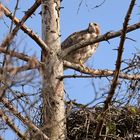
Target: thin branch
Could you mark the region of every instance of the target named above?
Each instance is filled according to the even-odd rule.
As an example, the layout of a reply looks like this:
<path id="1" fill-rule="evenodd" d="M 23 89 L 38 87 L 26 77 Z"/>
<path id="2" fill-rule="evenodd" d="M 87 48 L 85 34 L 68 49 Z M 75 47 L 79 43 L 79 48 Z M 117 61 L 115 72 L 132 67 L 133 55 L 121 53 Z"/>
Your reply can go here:
<path id="1" fill-rule="evenodd" d="M 9 33 L 0 46 L 1 47 L 6 48 L 4 47 L 9 46 L 12 41 L 17 33 L 24 23 L 30 16 L 31 18 L 31 16 L 40 5 L 41 4 L 41 0 L 36 0 L 34 4 L 32 5 L 30 9 L 27 9 L 29 10 L 25 12 L 25 14 L 21 20 L 13 30 L 11 33 Z"/>
<path id="2" fill-rule="evenodd" d="M 2 68 L 4 68 L 6 66 L 7 63 L 6 63 L 7 62 L 7 56 L 5 52 L 4 57 L 3 57 Z M 17 0 L 17 2 L 16 2 L 16 6 L 15 6 L 14 14 L 13 15 L 14 18 L 16 14 L 16 12 L 18 8 L 19 0 Z M 13 19 L 11 23 L 10 30 L 9 30 L 9 33 L 11 33 L 13 27 Z M 10 45 L 7 45 L 5 48 L 6 48 L 6 52 L 10 49 Z M 3 73 L 0 73 L 3 74 Z M 3 71 L 2 72 L 3 72 Z"/>
<path id="3" fill-rule="evenodd" d="M 36 34 L 24 24 L 21 26 L 21 30 L 23 31 L 36 42 L 39 46 L 39 48 L 40 46 L 42 50 L 44 50 L 48 51 L 48 49 L 49 49 L 44 41 Z M 13 21 L 17 26 L 20 22 L 20 20 L 12 15 L 12 12 L 7 8 L 3 5 L 1 3 L 1 7 L 3 10 L 5 15 L 12 20 L 13 20 Z"/>
<path id="4" fill-rule="evenodd" d="M 77 14 L 78 14 L 81 6 L 83 2 L 83 0 L 80 1 L 82 2 L 80 2 L 78 7 Z"/>
<path id="5" fill-rule="evenodd" d="M 96 76 L 92 76 L 92 75 L 77 75 L 77 74 L 73 74 L 73 75 L 64 75 L 64 76 L 57 77 L 58 79 L 62 80 L 67 78 L 93 78 L 94 77 L 95 78 Z M 98 76 L 97 76 L 98 77 Z"/>
<path id="6" fill-rule="evenodd" d="M 104 104 L 103 110 L 100 117 L 99 123 L 98 123 L 96 128 L 95 130 L 94 137 L 95 135 L 95 140 L 98 140 L 100 136 L 101 130 L 102 132 L 102 127 L 103 125 L 105 112 L 106 112 L 109 106 L 109 104 L 110 104 L 115 93 L 116 88 L 118 84 L 118 80 L 121 66 L 122 56 L 124 48 L 124 44 L 126 37 L 128 23 L 130 19 L 130 17 L 132 13 L 132 11 L 134 7 L 136 0 L 132 0 L 129 7 L 126 15 L 125 18 L 123 25 L 122 34 L 121 33 L 121 38 L 118 50 L 118 54 L 116 62 L 116 66 L 113 79 L 112 82 L 110 90 Z"/>
<path id="7" fill-rule="evenodd" d="M 58 77 L 58 79 L 63 80 L 61 79 L 72 78 L 98 78 L 112 76 L 114 75 L 114 71 L 108 70 L 91 70 L 93 74 L 94 72 L 99 74 L 95 75 L 94 74 L 88 75 L 74 75 L 76 74 L 72 75 L 66 75 Z M 120 73 L 119 76 L 119 78 L 130 80 L 140 80 L 140 74 L 130 74 Z M 17 71 L 17 72 L 21 72 L 22 70 L 21 71 Z"/>
<path id="8" fill-rule="evenodd" d="M 27 118 L 23 116 L 20 112 L 18 112 L 14 106 L 5 98 L 2 98 L 1 101 L 4 105 L 5 107 L 9 109 L 10 112 L 18 118 L 27 126 L 32 130 L 33 130 L 34 133 L 37 133 L 41 135 L 44 139 L 45 140 L 49 140 L 49 138 L 35 125 Z"/>
<path id="9" fill-rule="evenodd" d="M 7 125 L 18 135 L 18 137 L 22 139 L 23 140 L 30 140 L 26 137 L 25 136 L 25 135 L 21 133 L 19 129 L 17 127 L 7 115 L 0 109 L 0 116 Z"/>
<path id="10" fill-rule="evenodd" d="M 41 67 L 41 63 L 37 63 L 34 61 L 30 63 L 19 67 L 8 67 L 8 66 L 3 68 L 2 70 L 0 67 L 0 73 L 2 71 L 6 71 L 13 75 L 15 75 L 20 72 L 23 72 L 24 70 L 24 72 L 28 70 L 39 69 Z"/>
<path id="11" fill-rule="evenodd" d="M 13 18 L 11 22 L 10 31 L 8 32 L 11 32 L 13 28 L 14 19 L 17 11 L 18 10 L 19 0 L 17 0 L 16 4 L 14 9 Z"/>
<path id="12" fill-rule="evenodd" d="M 5 65 L 7 60 L 7 56 L 8 55 L 4 54 L 2 66 L 2 68 L 6 66 Z M 14 12 L 13 17 L 14 18 L 16 14 L 16 12 L 18 8 L 19 0 L 17 0 Z M 10 28 L 9 33 L 11 33 L 13 26 L 13 20 L 12 20 Z M 10 45 L 6 46 L 6 53 L 8 51 L 10 46 L 8 46 Z M 2 7 L 1 8 L 3 11 Z"/>
<path id="13" fill-rule="evenodd" d="M 22 53 L 20 53 L 13 51 L 10 50 L 6 51 L 6 48 L 1 48 L 0 46 L 0 52 L 11 56 L 11 57 L 15 57 L 24 61 L 28 62 L 31 58 L 31 57 Z"/>
<path id="14" fill-rule="evenodd" d="M 76 44 L 69 47 L 68 48 L 63 50 L 60 56 L 64 57 L 71 52 L 75 51 L 76 50 L 84 47 L 88 45 L 92 45 L 91 44 L 103 41 L 109 41 L 107 40 L 112 39 L 121 35 L 123 31 L 123 29 L 120 30 L 115 32 L 108 32 L 103 35 L 99 36 L 95 39 L 93 38 L 88 39 L 90 40 L 84 40 Z M 130 32 L 134 30 L 136 30 L 140 28 L 140 22 L 137 23 L 130 26 L 128 26 L 126 31 L 127 33 Z M 64 47 L 65 49 L 65 46 Z"/>
<path id="15" fill-rule="evenodd" d="M 64 66 L 68 68 L 72 68 L 70 69 L 76 70 L 85 74 L 91 75 L 87 78 L 96 77 L 98 77 L 102 78 L 100 77 L 114 76 L 115 71 L 111 70 L 101 70 L 89 69 L 88 67 L 84 67 L 78 64 L 76 64 L 66 61 L 64 61 Z M 130 80 L 140 80 L 140 74 L 131 74 L 121 73 L 120 71 L 119 76 L 119 78 Z M 80 76 L 79 76 L 73 75 L 75 76 L 70 76 L 69 78 L 80 78 Z M 57 78 L 63 79 L 64 78 L 68 78 L 67 76 L 65 77 L 66 76 L 61 76 Z"/>
<path id="16" fill-rule="evenodd" d="M 11 57 L 15 57 L 26 62 L 29 62 L 25 65 L 20 67 L 16 67 L 6 66 L 2 68 L 0 68 L 0 72 L 5 71 L 9 72 L 14 75 L 18 73 L 18 72 L 22 72 L 27 70 L 36 69 L 37 69 L 41 66 L 42 66 L 43 63 L 37 60 L 37 58 L 26 55 L 23 53 L 21 53 L 9 50 L 7 52 L 6 48 L 0 48 L 0 53 L 4 53 L 5 55 L 9 55 Z"/>
<path id="17" fill-rule="evenodd" d="M 103 5 L 106 1 L 107 0 L 102 0 L 104 1 L 92 8 L 93 9 L 94 9 L 99 7 Z"/>

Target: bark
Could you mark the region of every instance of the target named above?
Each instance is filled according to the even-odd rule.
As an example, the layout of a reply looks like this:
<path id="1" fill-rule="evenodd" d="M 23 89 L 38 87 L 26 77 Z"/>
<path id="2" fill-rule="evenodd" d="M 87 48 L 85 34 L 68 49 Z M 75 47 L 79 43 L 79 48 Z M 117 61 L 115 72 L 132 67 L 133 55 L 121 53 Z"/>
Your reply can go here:
<path id="1" fill-rule="evenodd" d="M 43 81 L 42 85 L 43 101 L 43 123 L 44 133 L 52 140 L 61 140 L 65 139 L 65 115 L 64 100 L 64 96 L 63 81 L 58 79 L 57 77 L 63 75 L 63 62 L 59 59 L 58 54 L 60 54 L 61 49 L 60 32 L 60 1 L 58 0 L 42 0 L 42 38 L 49 48 L 50 51 L 47 51 L 43 50 L 42 53 L 42 62 L 44 62 L 44 64 L 42 67 L 42 75 Z"/>

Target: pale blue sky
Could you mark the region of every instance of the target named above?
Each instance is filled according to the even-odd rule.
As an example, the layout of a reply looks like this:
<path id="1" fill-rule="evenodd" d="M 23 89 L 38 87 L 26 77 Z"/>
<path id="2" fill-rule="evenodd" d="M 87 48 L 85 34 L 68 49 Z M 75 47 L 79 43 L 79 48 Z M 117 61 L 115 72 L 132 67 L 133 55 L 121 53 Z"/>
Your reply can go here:
<path id="1" fill-rule="evenodd" d="M 78 7 L 81 0 L 63 0 L 62 5 L 65 8 L 61 10 L 61 27 L 62 41 L 69 35 L 74 32 L 87 28 L 89 22 L 97 22 L 100 26 L 103 34 L 109 31 L 116 31 L 122 28 L 122 25 L 130 0 L 108 0 L 101 6 L 99 8 L 93 9 L 92 8 L 101 3 L 104 0 L 84 0 L 81 6 L 78 15 L 77 13 Z M 101 42 L 98 49 L 96 53 L 87 63 L 87 65 L 91 66 L 96 69 L 114 69 L 116 57 L 117 52 L 112 49 L 116 49 L 119 43 L 119 38 L 117 38 L 110 40 L 110 45 L 106 42 Z M 94 92 L 92 83 L 90 79 L 65 79 L 65 89 L 67 93 L 71 99 L 75 99 L 79 102 L 83 103 L 87 103 L 91 101 L 94 97 Z M 139 38 L 140 34 L 140 30 L 138 30 L 128 34 L 128 36 L 136 40 L 138 42 L 133 42 L 129 40 L 126 41 L 124 53 L 124 58 L 130 58 L 135 51 L 136 51 L 136 47 L 140 49 L 140 42 Z M 21 30 L 20 32 L 18 40 L 19 42 L 21 38 L 25 38 L 20 46 L 21 50 L 25 47 L 28 51 L 28 54 L 32 54 L 36 53 L 38 57 L 40 49 L 35 42 L 30 39 Z M 39 35 L 41 35 L 41 17 L 37 14 L 40 12 L 40 8 L 36 11 L 36 15 L 31 18 L 26 22 L 27 26 L 33 29 Z M 100 95 L 104 92 L 103 88 L 109 89 L 109 84 L 105 78 L 101 79 L 93 79 L 95 83 L 96 88 Z M 20 18 L 23 16 L 23 11 L 30 7 L 35 0 L 20 0 L 20 9 L 18 14 L 17 12 L 17 17 Z M 130 23 L 133 24 L 140 21 L 140 15 L 138 15 L 140 12 L 140 7 L 139 9 L 140 4 L 138 0 L 137 0 L 137 4 L 133 12 Z M 0 30 L 1 28 L 0 37 L 0 42 L 2 41 L 3 35 L 7 34 L 8 30 L 4 24 L 2 18 L 0 21 Z M 4 4 L 12 10 L 14 6 L 15 1 L 12 0 Z M 74 70 L 69 70 L 64 73 L 67 74 L 74 74 Z M 3 17 L 5 21 L 9 24 L 9 20 L 5 17 Z M 85 2 L 87 2 L 88 8 L 86 7 Z"/>

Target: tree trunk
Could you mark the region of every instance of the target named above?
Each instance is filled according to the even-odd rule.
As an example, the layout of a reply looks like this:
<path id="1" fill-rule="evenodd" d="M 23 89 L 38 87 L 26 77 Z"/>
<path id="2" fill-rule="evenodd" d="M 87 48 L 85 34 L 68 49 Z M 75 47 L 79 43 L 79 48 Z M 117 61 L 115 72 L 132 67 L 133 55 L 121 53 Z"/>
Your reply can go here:
<path id="1" fill-rule="evenodd" d="M 45 42 L 49 48 L 50 52 L 45 53 L 45 50 L 42 51 L 42 61 L 45 62 L 42 68 L 42 73 L 43 81 L 42 85 L 43 101 L 43 126 L 45 134 L 51 139 L 49 140 L 64 140 L 65 138 L 65 118 L 64 97 L 64 90 L 63 81 L 60 81 L 57 77 L 61 75 L 62 77 L 63 73 L 63 63 L 58 57 L 59 52 L 61 51 L 60 30 L 60 0 L 42 0 L 42 37 Z"/>

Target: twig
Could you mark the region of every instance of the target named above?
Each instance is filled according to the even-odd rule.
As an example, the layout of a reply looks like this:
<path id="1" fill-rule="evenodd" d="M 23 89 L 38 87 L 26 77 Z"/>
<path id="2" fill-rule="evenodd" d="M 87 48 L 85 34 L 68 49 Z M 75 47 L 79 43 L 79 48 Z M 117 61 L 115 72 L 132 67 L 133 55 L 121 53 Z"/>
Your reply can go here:
<path id="1" fill-rule="evenodd" d="M 78 7 L 77 14 L 78 14 L 81 6 L 83 2 L 83 0 L 80 1 L 82 2 L 80 2 Z"/>
<path id="2" fill-rule="evenodd" d="M 4 54 L 2 68 L 6 67 L 5 66 L 7 61 L 7 56 L 8 55 Z M 17 0 L 14 12 L 13 17 L 14 18 L 16 14 L 17 8 L 18 8 L 19 0 Z M 9 33 L 11 33 L 13 26 L 13 20 L 12 20 L 10 28 Z M 10 46 L 8 44 L 6 47 L 6 53 L 8 51 Z M 1 8 L 3 11 L 2 7 Z M 2 74 L 2 73 L 1 72 L 1 74 Z"/>
<path id="3" fill-rule="evenodd" d="M 28 62 L 29 61 L 31 57 L 22 53 L 20 53 L 13 51 L 10 50 L 6 51 L 6 48 L 1 48 L 0 46 L 0 52 L 3 53 L 4 53 L 13 57 L 15 57 L 24 61 Z"/>
<path id="4" fill-rule="evenodd" d="M 15 75 L 20 72 L 23 72 L 24 70 L 24 72 L 28 70 L 39 69 L 37 68 L 41 67 L 41 63 L 35 63 L 33 62 L 32 64 L 28 64 L 18 67 L 8 67 L 8 66 L 2 69 L 0 67 L 0 71 L 6 71 L 13 75 Z"/>
<path id="5" fill-rule="evenodd" d="M 99 7 L 103 5 L 106 1 L 107 0 L 102 0 L 104 1 L 92 8 L 93 9 L 94 9 Z"/>
<path id="6" fill-rule="evenodd" d="M 18 10 L 19 0 L 17 0 L 16 4 L 14 9 L 13 18 L 11 22 L 10 31 L 8 32 L 11 32 L 13 28 L 14 19 L 17 11 Z"/>

